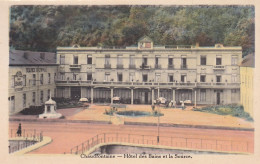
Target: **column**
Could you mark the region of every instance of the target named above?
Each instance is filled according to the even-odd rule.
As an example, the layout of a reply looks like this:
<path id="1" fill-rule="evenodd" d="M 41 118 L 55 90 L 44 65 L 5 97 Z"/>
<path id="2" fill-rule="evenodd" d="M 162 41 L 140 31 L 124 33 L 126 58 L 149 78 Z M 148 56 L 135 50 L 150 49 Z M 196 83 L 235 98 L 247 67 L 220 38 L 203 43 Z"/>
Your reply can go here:
<path id="1" fill-rule="evenodd" d="M 154 88 L 152 88 L 152 105 L 154 105 Z"/>
<path id="2" fill-rule="evenodd" d="M 158 86 L 158 95 L 157 100 L 160 96 L 160 90 Z"/>
<path id="3" fill-rule="evenodd" d="M 83 87 L 81 87 L 81 98 L 85 97 L 83 95 Z"/>
<path id="4" fill-rule="evenodd" d="M 133 105 L 133 102 L 134 90 L 135 89 L 131 88 L 131 105 Z"/>
<path id="5" fill-rule="evenodd" d="M 197 98 L 196 89 L 194 90 L 195 92 L 195 100 L 194 105 L 196 108 L 197 102 Z"/>
<path id="6" fill-rule="evenodd" d="M 174 103 L 175 101 L 175 89 L 172 89 L 172 99 Z"/>
<path id="7" fill-rule="evenodd" d="M 111 104 L 113 104 L 113 88 L 111 86 Z"/>
<path id="8" fill-rule="evenodd" d="M 71 87 L 68 87 L 68 97 L 71 98 Z"/>
<path id="9" fill-rule="evenodd" d="M 93 92 L 94 88 L 92 86 L 91 88 L 91 104 L 93 104 Z"/>

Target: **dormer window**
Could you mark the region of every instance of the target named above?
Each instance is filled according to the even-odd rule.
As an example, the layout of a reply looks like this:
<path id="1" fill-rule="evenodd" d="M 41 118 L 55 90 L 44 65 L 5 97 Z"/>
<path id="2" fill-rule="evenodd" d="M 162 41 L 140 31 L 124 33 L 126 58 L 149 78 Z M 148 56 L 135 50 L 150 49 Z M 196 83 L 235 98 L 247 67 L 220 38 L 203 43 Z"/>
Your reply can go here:
<path id="1" fill-rule="evenodd" d="M 142 37 L 140 40 L 139 38 L 138 44 L 138 48 L 141 49 L 149 49 L 153 48 L 153 43 L 152 39 L 146 36 Z"/>

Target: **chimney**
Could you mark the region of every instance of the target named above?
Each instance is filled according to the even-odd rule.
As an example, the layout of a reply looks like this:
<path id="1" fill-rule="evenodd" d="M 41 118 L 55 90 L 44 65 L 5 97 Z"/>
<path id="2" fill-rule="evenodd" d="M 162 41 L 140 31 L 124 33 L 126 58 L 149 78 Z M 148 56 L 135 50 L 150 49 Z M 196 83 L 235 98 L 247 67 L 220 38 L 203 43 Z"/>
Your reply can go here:
<path id="1" fill-rule="evenodd" d="M 199 42 L 196 42 L 196 48 L 199 47 Z"/>
<path id="2" fill-rule="evenodd" d="M 40 57 L 41 59 L 45 59 L 45 53 L 40 53 Z"/>
<path id="3" fill-rule="evenodd" d="M 24 52 L 23 57 L 26 59 L 28 59 L 28 52 Z"/>

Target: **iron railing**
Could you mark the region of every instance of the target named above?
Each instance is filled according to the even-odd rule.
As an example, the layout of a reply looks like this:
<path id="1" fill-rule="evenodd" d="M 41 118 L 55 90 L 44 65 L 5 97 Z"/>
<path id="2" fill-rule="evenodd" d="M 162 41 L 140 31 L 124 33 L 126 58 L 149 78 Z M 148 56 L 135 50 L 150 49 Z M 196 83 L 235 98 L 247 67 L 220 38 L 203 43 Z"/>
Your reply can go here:
<path id="1" fill-rule="evenodd" d="M 145 145 L 150 145 L 167 146 L 177 148 L 183 148 L 193 150 L 216 151 L 227 152 L 248 153 L 253 151 L 249 149 L 249 142 L 243 141 L 220 140 L 212 139 L 193 138 L 179 137 L 172 137 L 160 136 L 158 143 L 157 136 L 145 135 L 132 134 L 116 133 L 102 133 L 104 134 L 99 134 L 76 146 L 71 148 L 69 152 L 64 152 L 64 154 L 79 154 L 88 151 L 95 146 L 102 143 L 123 143 Z"/>
<path id="2" fill-rule="evenodd" d="M 34 144 L 38 142 L 41 142 L 43 139 L 42 131 L 38 132 L 37 133 L 36 129 L 22 129 L 21 134 L 21 136 L 18 136 L 17 134 L 17 130 L 15 129 L 10 129 L 9 132 L 9 144 L 8 149 L 9 147 L 9 153 L 12 153 L 21 150 Z M 12 141 L 12 145 L 11 143 Z"/>

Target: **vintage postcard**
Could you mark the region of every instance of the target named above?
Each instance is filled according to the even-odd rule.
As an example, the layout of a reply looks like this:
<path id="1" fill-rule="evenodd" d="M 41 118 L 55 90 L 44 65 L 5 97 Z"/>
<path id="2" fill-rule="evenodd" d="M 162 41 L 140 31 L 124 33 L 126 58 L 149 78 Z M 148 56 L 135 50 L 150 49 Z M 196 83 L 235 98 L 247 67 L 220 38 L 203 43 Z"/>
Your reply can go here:
<path id="1" fill-rule="evenodd" d="M 3 99 L 5 103 L 6 135 L 4 153 L 6 162 L 17 162 L 18 157 L 29 160 L 53 157 L 63 160 L 70 159 L 84 163 L 92 162 L 119 161 L 124 162 L 134 160 L 141 163 L 145 160 L 153 162 L 190 163 L 199 160 L 210 160 L 204 163 L 218 162 L 211 159 L 218 159 L 235 163 L 234 159 L 241 158 L 240 162 L 250 159 L 253 164 L 258 156 L 256 133 L 258 114 L 255 102 L 257 98 L 254 94 L 257 89 L 256 70 L 256 3 L 220 4 L 137 4 L 92 4 L 78 3 L 73 5 L 65 3 L 14 3 L 6 5 L 5 10 L 7 18 L 7 52 L 1 55 L 6 57 L 6 93 Z"/>

